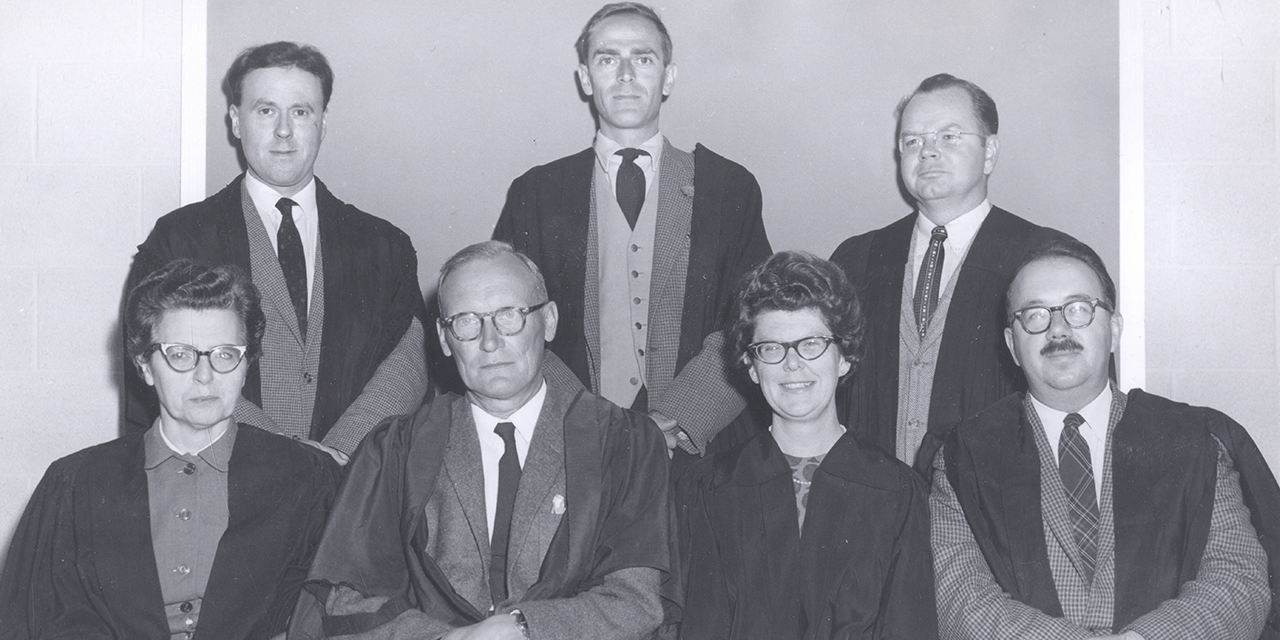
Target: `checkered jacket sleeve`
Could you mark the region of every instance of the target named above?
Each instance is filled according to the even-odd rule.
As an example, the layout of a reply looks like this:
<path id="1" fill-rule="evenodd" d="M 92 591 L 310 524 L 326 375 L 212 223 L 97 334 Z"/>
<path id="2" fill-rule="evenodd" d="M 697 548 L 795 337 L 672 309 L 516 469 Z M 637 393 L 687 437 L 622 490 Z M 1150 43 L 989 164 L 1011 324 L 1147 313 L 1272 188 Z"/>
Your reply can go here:
<path id="1" fill-rule="evenodd" d="M 425 331 L 418 319 L 414 318 L 396 346 L 381 363 L 360 394 L 344 412 L 325 437 L 323 443 L 351 456 L 367 433 L 388 417 L 413 412 L 422 403 L 429 387 L 428 373 L 425 355 Z"/>
<path id="2" fill-rule="evenodd" d="M 994 638 L 1037 640 L 1070 640 L 1090 638 L 1095 635 L 1063 618 L 1055 618 L 1013 599 L 997 584 L 965 519 L 962 509 L 946 475 L 942 452 L 935 457 L 932 491 L 929 500 L 931 516 L 931 537 L 934 559 L 936 593 L 940 636 L 944 640 L 983 640 Z"/>
<path id="3" fill-rule="evenodd" d="M 1153 611 L 1139 618 L 1125 629 L 1136 632 L 1146 639 L 1192 639 L 1253 640 L 1260 636 L 1270 605 L 1270 594 L 1267 571 L 1267 557 L 1251 524 L 1249 511 L 1243 502 L 1239 478 L 1228 452 L 1219 441 L 1216 487 L 1209 534 L 1196 578 L 1183 585 L 1177 598 L 1165 601 Z"/>

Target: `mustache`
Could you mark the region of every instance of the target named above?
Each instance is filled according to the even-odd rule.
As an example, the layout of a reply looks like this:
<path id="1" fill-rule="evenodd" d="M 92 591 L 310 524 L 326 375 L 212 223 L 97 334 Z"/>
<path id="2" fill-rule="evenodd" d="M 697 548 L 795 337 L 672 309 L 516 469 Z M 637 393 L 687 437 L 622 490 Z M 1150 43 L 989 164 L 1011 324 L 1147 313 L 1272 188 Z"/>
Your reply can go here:
<path id="1" fill-rule="evenodd" d="M 1065 338 L 1060 340 L 1050 342 L 1041 349 L 1040 354 L 1044 357 L 1063 352 L 1078 351 L 1083 351 L 1083 346 L 1072 338 Z"/>

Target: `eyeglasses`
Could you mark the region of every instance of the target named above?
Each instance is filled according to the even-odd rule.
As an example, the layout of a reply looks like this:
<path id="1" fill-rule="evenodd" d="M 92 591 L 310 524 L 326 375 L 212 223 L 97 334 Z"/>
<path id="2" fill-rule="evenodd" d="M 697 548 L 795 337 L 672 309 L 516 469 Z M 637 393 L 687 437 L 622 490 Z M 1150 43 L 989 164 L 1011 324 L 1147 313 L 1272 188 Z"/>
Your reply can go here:
<path id="1" fill-rule="evenodd" d="M 1020 322 L 1025 332 L 1032 335 L 1044 333 L 1050 326 L 1053 313 L 1060 311 L 1066 323 L 1073 329 L 1082 329 L 1089 326 L 1094 319 L 1097 307 L 1101 307 L 1110 313 L 1114 311 L 1110 305 L 1099 299 L 1071 301 L 1059 306 L 1048 307 L 1042 306 L 1034 306 L 1026 307 L 1014 313 L 1013 317 Z"/>
<path id="2" fill-rule="evenodd" d="M 748 352 L 757 360 L 767 364 L 777 364 L 785 360 L 788 350 L 794 349 L 798 356 L 805 360 L 814 360 L 823 355 L 835 338 L 830 336 L 811 336 L 788 342 L 766 341 L 752 343 L 747 346 Z"/>
<path id="3" fill-rule="evenodd" d="M 932 141 L 937 147 L 948 148 L 958 147 L 961 143 L 963 136 L 970 136 L 985 137 L 983 134 L 953 130 L 945 130 L 914 133 L 903 133 L 898 140 L 899 153 L 905 154 L 917 152 L 924 147 L 926 141 Z"/>
<path id="4" fill-rule="evenodd" d="M 439 320 L 441 325 L 447 328 L 458 341 L 473 341 L 481 335 L 485 318 L 492 318 L 493 325 L 499 334 L 505 336 L 513 336 L 520 333 L 525 326 L 527 316 L 549 304 L 549 300 L 530 307 L 505 307 L 487 313 L 464 312 Z"/>
<path id="5" fill-rule="evenodd" d="M 158 349 L 171 369 L 177 372 L 184 373 L 196 369 L 200 356 L 206 356 L 212 369 L 218 373 L 229 373 L 237 368 L 247 352 L 247 346 L 241 345 L 218 345 L 207 351 L 201 351 L 190 345 L 178 343 L 158 343 L 150 345 L 149 349 Z"/>

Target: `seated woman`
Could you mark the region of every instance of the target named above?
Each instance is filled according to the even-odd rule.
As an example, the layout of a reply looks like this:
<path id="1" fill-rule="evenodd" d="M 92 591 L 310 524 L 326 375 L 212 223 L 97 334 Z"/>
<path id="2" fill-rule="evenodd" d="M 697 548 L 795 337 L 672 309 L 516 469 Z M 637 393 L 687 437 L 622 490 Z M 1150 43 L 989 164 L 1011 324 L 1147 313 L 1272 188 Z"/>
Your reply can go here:
<path id="1" fill-rule="evenodd" d="M 773 413 L 772 425 L 748 441 L 697 462 L 677 486 L 686 600 L 680 637 L 729 639 L 934 638 L 937 634 L 926 489 L 923 481 L 890 454 L 857 439 L 838 422 L 834 397 L 838 383 L 852 375 L 863 349 L 864 323 L 857 296 L 843 272 L 832 263 L 801 252 L 778 252 L 746 276 L 738 297 L 739 313 L 730 330 L 731 356 L 760 388 Z"/>
<path id="2" fill-rule="evenodd" d="M 158 396 L 162 413 L 149 430 L 86 449 L 52 463 L 36 490 L 15 533 L 0 587 L 0 638 L 191 638 L 271 638 L 284 633 L 325 521 L 341 473 L 335 462 L 318 450 L 230 419 L 244 381 L 257 360 L 265 324 L 258 293 L 246 276 L 233 267 L 208 268 L 189 261 L 174 261 L 146 278 L 130 293 L 127 301 L 128 353 Z"/>

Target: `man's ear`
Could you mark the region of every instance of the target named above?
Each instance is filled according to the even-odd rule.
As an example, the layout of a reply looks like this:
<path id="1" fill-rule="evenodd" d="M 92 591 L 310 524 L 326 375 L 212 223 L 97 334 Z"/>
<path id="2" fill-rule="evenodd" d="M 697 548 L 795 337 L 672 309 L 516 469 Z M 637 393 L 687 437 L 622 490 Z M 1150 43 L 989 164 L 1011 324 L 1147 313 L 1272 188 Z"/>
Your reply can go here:
<path id="1" fill-rule="evenodd" d="M 231 123 L 231 126 L 233 134 L 237 139 L 241 138 L 239 123 L 239 113 L 238 106 L 233 104 L 229 106 L 228 112 Z"/>
<path id="2" fill-rule="evenodd" d="M 1006 327 L 1004 330 L 1005 343 L 1015 363 L 1020 367 L 1021 366 L 1016 349 L 1014 348 L 1013 335 L 1013 327 Z"/>
<path id="3" fill-rule="evenodd" d="M 443 354 L 447 357 L 452 357 L 452 352 L 447 340 L 446 335 L 447 330 L 439 320 L 436 321 L 436 326 L 438 338 Z"/>
<path id="4" fill-rule="evenodd" d="M 544 338 L 545 342 L 551 342 L 555 337 L 558 326 L 558 309 L 554 301 L 548 301 L 547 305 L 543 307 L 540 311 L 543 315 L 544 323 Z"/>
<path id="5" fill-rule="evenodd" d="M 987 137 L 984 150 L 984 175 L 990 175 L 994 169 L 998 160 L 999 152 L 999 139 L 997 135 L 993 134 Z"/>
<path id="6" fill-rule="evenodd" d="M 584 94 L 588 96 L 593 96 L 593 89 L 587 65 L 585 64 L 579 64 L 578 67 L 577 75 L 580 86 Z"/>
<path id="7" fill-rule="evenodd" d="M 1111 352 L 1115 353 L 1119 347 L 1123 328 L 1123 318 L 1118 310 L 1111 314 L 1111 319 L 1109 324 L 1109 328 L 1111 333 Z"/>
<path id="8" fill-rule="evenodd" d="M 662 88 L 662 96 L 669 96 L 673 88 L 677 74 L 677 68 L 675 64 L 671 63 L 666 66 L 664 70 L 664 78 Z"/>

